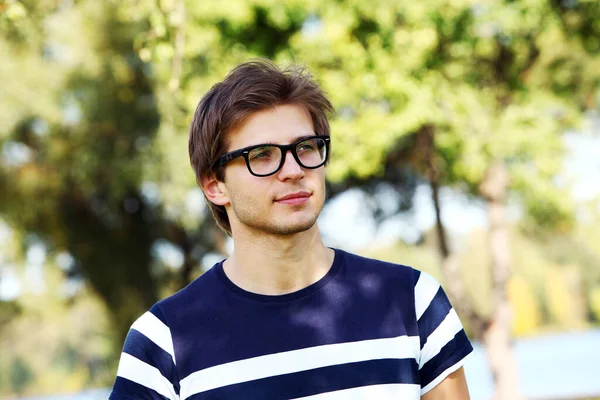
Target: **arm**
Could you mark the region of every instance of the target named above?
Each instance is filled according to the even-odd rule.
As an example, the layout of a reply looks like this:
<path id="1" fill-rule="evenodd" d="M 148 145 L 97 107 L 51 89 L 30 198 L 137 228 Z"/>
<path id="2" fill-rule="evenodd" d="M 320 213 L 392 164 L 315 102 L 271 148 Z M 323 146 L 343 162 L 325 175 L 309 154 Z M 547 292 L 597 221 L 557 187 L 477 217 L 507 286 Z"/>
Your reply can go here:
<path id="1" fill-rule="evenodd" d="M 447 399 L 468 400 L 469 398 L 465 377 L 462 367 L 473 349 L 458 317 L 443 290 L 435 279 L 428 274 L 416 272 L 415 297 L 415 307 L 421 347 L 418 364 L 422 398 L 428 400 L 442 400 Z"/>
<path id="2" fill-rule="evenodd" d="M 132 400 L 136 399 L 153 400 L 179 400 L 179 384 L 175 369 L 175 358 L 171 333 L 159 308 L 154 306 L 133 324 L 125 341 L 113 390 L 109 398 L 111 400 Z"/>
<path id="3" fill-rule="evenodd" d="M 470 400 L 466 379 L 464 373 L 463 368 L 461 367 L 447 377 L 439 384 L 423 396 L 422 395 L 422 400 Z"/>

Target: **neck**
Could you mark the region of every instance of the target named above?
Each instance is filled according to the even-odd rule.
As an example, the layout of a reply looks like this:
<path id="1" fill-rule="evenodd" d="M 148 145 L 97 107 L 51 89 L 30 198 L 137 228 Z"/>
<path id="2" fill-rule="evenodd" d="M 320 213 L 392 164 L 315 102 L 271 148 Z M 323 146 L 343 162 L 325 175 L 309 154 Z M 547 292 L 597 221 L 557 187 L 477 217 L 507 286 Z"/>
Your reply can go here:
<path id="1" fill-rule="evenodd" d="M 223 264 L 224 271 L 231 281 L 245 290 L 256 293 L 270 295 L 279 295 L 293 292 L 301 289 L 321 279 L 329 270 L 333 262 L 334 252 L 323 244 L 316 223 L 311 229 L 297 234 L 281 236 L 251 234 L 239 232 L 233 234 L 234 246 L 233 254 Z"/>

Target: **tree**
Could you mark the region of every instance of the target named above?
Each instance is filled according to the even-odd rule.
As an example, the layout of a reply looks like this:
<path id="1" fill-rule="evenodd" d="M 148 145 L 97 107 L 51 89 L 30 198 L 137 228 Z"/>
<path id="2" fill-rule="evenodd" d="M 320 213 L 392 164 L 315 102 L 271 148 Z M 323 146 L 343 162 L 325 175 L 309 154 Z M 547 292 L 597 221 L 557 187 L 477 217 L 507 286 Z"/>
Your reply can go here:
<path id="1" fill-rule="evenodd" d="M 6 156 L 0 166 L 0 202 L 3 218 L 23 234 L 34 233 L 46 243 L 49 251 L 68 251 L 76 261 L 72 274 L 83 275 L 105 302 L 113 315 L 119 345 L 134 319 L 156 302 L 165 280 L 176 279 L 175 290 L 191 280 L 191 270 L 206 251 L 212 250 L 215 235 L 210 223 L 192 228 L 181 224 L 184 214 L 177 218 L 165 212 L 169 200 L 149 199 L 142 189 L 149 179 L 161 173 L 161 154 L 151 149 L 161 119 L 151 65 L 143 60 L 134 44 L 149 25 L 147 20 L 129 20 L 131 4 L 101 3 L 88 1 L 62 6 L 57 2 L 42 2 L 10 3 L 0 22 L 0 48 L 9 62 L 1 73 L 8 94 L 5 105 L 8 129 L 1 139 Z M 186 255 L 180 277 L 172 278 L 156 268 L 152 253 L 153 245 L 158 238 L 173 240 Z M 200 254 L 192 254 L 192 237 L 201 241 Z"/>

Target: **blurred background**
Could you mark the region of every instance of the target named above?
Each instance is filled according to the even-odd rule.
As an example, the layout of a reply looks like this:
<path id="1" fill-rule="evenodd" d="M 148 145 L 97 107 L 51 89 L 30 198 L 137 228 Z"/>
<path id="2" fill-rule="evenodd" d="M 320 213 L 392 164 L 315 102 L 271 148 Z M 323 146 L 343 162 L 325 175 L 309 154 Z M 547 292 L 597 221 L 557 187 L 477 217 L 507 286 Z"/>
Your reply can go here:
<path id="1" fill-rule="evenodd" d="M 282 65 L 297 63 L 308 66 L 338 110 L 332 122 L 332 159 L 327 169 L 329 199 L 318 223 L 328 245 L 426 270 L 442 282 L 477 349 L 466 367 L 472 399 L 600 399 L 600 101 L 600 2 L 593 0 L 423 0 L 419 1 L 367 0 L 0 0 L 0 398 L 73 399 L 105 399 L 113 382 L 123 338 L 132 322 L 155 302 L 181 288 L 232 251 L 231 241 L 213 224 L 189 164 L 186 133 L 200 96 L 237 64 L 254 57 L 267 57 Z"/>

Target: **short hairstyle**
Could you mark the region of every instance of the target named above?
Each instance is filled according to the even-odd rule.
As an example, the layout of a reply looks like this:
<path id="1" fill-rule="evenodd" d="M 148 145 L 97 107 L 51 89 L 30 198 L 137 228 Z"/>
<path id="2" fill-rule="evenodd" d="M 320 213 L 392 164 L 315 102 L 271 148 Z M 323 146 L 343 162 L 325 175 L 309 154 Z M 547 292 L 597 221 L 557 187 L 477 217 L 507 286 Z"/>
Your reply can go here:
<path id="1" fill-rule="evenodd" d="M 195 111 L 189 133 L 189 152 L 191 164 L 196 176 L 196 181 L 200 186 L 203 178 L 214 176 L 220 181 L 224 181 L 224 169 L 217 164 L 220 157 L 227 149 L 226 134 L 240 124 L 253 113 L 281 105 L 296 104 L 305 108 L 310 113 L 316 134 L 330 135 L 328 116 L 335 110 L 323 91 L 306 68 L 295 65 L 282 69 L 269 60 L 259 59 L 241 64 L 232 70 L 223 81 L 216 84 L 202 97 Z M 217 223 L 224 231 L 231 235 L 231 227 L 225 208 L 212 203 L 204 196 Z"/>

